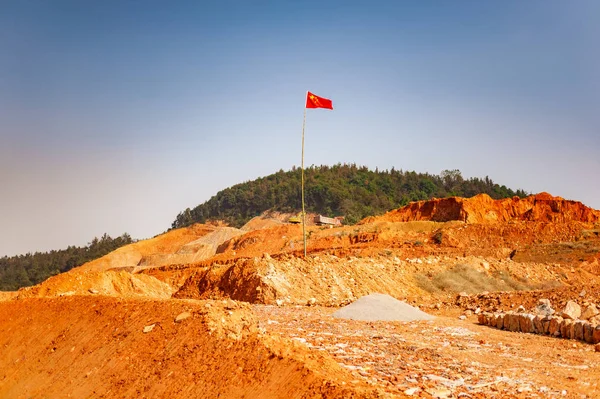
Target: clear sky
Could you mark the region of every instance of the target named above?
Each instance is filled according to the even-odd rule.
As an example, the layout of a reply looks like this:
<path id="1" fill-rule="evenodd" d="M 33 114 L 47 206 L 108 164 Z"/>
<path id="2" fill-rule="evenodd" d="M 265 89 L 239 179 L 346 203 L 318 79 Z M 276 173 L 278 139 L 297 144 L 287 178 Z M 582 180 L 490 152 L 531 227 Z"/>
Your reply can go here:
<path id="1" fill-rule="evenodd" d="M 306 164 L 349 162 L 375 167 L 438 173 L 445 169 L 460 169 L 465 177 L 489 177 L 498 183 L 532 192 L 546 191 L 600 209 L 600 1 L 369 1 L 83 1 L 0 1 L 0 256 L 84 244 L 106 232 L 114 237 L 125 232 L 142 239 L 165 231 L 180 211 L 200 204 L 223 188 L 300 164 L 302 116 L 306 89 L 333 100 L 335 111 L 309 110 L 307 119 Z"/>

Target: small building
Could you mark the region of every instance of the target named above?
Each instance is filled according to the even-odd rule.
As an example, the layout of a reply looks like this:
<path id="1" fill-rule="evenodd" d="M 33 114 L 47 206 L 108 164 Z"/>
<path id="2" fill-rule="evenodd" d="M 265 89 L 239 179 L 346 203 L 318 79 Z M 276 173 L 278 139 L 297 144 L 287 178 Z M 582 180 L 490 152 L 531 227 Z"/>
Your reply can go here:
<path id="1" fill-rule="evenodd" d="M 333 218 L 327 217 L 320 215 L 319 215 L 315 217 L 315 224 L 321 226 L 325 225 L 334 226 L 341 226 L 342 224 L 343 217 L 339 217 Z"/>

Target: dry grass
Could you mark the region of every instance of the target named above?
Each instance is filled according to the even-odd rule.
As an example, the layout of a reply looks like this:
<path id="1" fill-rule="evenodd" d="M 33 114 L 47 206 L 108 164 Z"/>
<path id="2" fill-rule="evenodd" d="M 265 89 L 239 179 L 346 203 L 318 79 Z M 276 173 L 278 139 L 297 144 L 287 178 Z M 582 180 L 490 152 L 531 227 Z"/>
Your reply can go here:
<path id="1" fill-rule="evenodd" d="M 421 274 L 416 275 L 415 278 L 420 288 L 430 293 L 449 292 L 465 292 L 471 294 L 487 291 L 491 292 L 496 291 L 528 290 L 541 288 L 541 286 L 536 284 L 532 284 L 523 279 L 515 278 L 505 271 L 499 271 L 490 275 L 484 272 L 480 271 L 469 265 L 460 264 L 437 274 L 431 277 Z M 547 283 L 542 285 L 546 287 Z"/>

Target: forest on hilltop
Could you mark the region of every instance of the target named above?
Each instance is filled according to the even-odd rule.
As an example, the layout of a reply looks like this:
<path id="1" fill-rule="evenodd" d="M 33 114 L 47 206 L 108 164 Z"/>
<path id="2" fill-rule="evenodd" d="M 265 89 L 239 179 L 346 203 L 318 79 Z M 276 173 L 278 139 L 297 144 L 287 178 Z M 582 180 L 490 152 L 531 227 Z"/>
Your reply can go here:
<path id="1" fill-rule="evenodd" d="M 366 167 L 353 164 L 338 164 L 333 166 L 311 166 L 305 170 L 305 192 L 306 210 L 328 216 L 345 216 L 345 224 L 354 224 L 365 217 L 380 214 L 403 206 L 413 201 L 454 196 L 470 197 L 484 192 L 495 199 L 517 196 L 523 197 L 528 194 L 522 190 L 514 190 L 494 183 L 489 177 L 464 179 L 459 170 L 445 170 L 439 175 L 398 170 L 370 170 Z M 252 218 L 267 210 L 275 210 L 285 212 L 297 212 L 301 210 L 301 170 L 295 167 L 289 171 L 281 170 L 271 175 L 232 186 L 221 191 L 207 201 L 191 209 L 189 208 L 178 214 L 171 227 L 178 228 L 209 220 L 222 220 L 233 226 L 240 227 Z"/>
<path id="2" fill-rule="evenodd" d="M 114 239 L 105 234 L 99 239 L 95 238 L 85 247 L 70 246 L 63 250 L 53 250 L 49 252 L 39 252 L 9 257 L 5 256 L 0 259 L 0 291 L 13 291 L 23 287 L 37 284 L 54 275 L 68 271 L 87 262 L 101 257 L 122 246 L 133 242 L 130 236 L 126 233 Z"/>

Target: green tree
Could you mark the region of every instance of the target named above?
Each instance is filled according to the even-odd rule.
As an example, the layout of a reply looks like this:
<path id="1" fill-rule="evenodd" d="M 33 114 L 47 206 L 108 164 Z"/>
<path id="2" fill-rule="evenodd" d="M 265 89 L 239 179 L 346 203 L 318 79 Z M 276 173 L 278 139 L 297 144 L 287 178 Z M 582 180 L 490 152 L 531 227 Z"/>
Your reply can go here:
<path id="1" fill-rule="evenodd" d="M 345 223 L 354 223 L 365 217 L 381 213 L 405 205 L 411 201 L 423 200 L 435 197 L 440 198 L 456 195 L 471 196 L 481 193 L 485 193 L 496 199 L 518 195 L 522 197 L 527 194 L 522 190 L 513 191 L 505 186 L 496 185 L 489 177 L 482 179 L 474 178 L 464 179 L 459 170 L 443 170 L 440 175 L 435 175 L 392 169 L 371 171 L 366 167 L 353 164 L 338 164 L 331 166 L 310 166 L 305 169 L 305 194 L 307 211 L 332 216 L 346 216 Z M 250 219 L 267 210 L 275 210 L 289 212 L 298 212 L 301 208 L 301 170 L 294 167 L 289 171 L 279 171 L 274 174 L 251 181 L 235 185 L 221 191 L 204 203 L 178 214 L 171 227 L 176 228 L 217 219 L 226 221 L 234 226 L 240 227 Z"/>
<path id="2" fill-rule="evenodd" d="M 70 270 L 87 262 L 103 256 L 122 246 L 133 242 L 129 234 L 125 233 L 114 239 L 105 234 L 99 239 L 96 237 L 85 247 L 70 246 L 63 250 L 54 250 L 43 253 L 39 252 L 9 257 L 0 258 L 0 291 L 11 291 L 23 287 L 37 284 L 51 276 Z"/>

